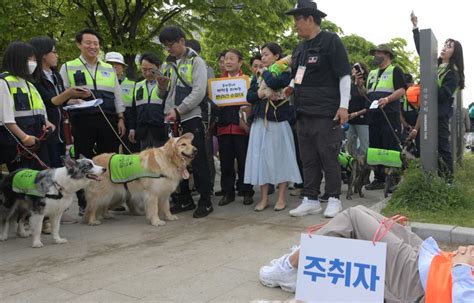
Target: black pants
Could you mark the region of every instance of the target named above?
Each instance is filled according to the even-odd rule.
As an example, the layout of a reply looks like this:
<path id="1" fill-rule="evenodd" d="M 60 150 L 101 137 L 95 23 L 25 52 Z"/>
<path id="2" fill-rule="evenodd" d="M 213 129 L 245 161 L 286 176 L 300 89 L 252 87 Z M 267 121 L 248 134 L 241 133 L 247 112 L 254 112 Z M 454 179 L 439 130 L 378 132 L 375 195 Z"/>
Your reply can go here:
<path id="1" fill-rule="evenodd" d="M 142 137 L 140 137 L 140 150 L 144 150 L 148 148 L 157 148 L 165 145 L 168 139 L 167 135 L 166 134 L 166 130 L 165 125 L 163 125 L 162 129 L 158 130 L 158 129 L 154 127 L 146 129 L 143 133 Z"/>
<path id="2" fill-rule="evenodd" d="M 211 197 L 210 177 L 205 145 L 204 131 L 202 119 L 199 117 L 181 122 L 183 134 L 189 132 L 193 133 L 194 137 L 192 144 L 198 149 L 198 152 L 191 164 L 196 188 L 200 194 L 200 198 L 198 203 L 198 207 L 210 206 L 211 202 L 210 195 Z M 180 189 L 181 195 L 188 196 L 190 195 L 189 184 L 188 180 L 183 180 L 180 184 Z"/>
<path id="3" fill-rule="evenodd" d="M 370 118 L 369 131 L 369 147 L 374 148 L 384 149 L 391 150 L 400 150 L 397 140 L 390 127 L 387 121 L 381 112 L 375 112 L 371 114 Z M 388 113 L 387 116 L 398 138 L 400 138 L 400 132 L 401 126 L 400 117 L 399 113 Z M 380 165 L 374 169 L 375 179 L 381 182 L 385 182 L 385 177 L 384 166 Z"/>
<path id="4" fill-rule="evenodd" d="M 105 119 L 101 114 L 94 114 L 92 115 L 75 115 L 71 118 L 72 126 L 72 131 L 74 138 L 74 145 L 76 158 L 81 154 L 90 159 L 97 154 L 118 152 L 119 142 L 116 136 Z M 107 117 L 117 133 L 117 119 L 116 115 L 107 115 Z"/>
<path id="5" fill-rule="evenodd" d="M 208 130 L 205 134 L 205 142 L 206 154 L 208 162 L 210 177 L 211 190 L 213 193 L 214 189 L 215 178 L 216 172 L 214 162 L 214 137 L 211 131 Z"/>
<path id="6" fill-rule="evenodd" d="M 222 135 L 218 136 L 220 160 L 221 166 L 221 186 L 223 193 L 231 194 L 235 194 L 236 173 L 234 164 L 237 159 L 238 171 L 237 189 L 241 191 L 244 195 L 248 195 L 252 196 L 254 193 L 252 185 L 243 183 L 245 171 L 245 165 L 248 145 L 249 137 L 246 135 Z"/>
<path id="7" fill-rule="evenodd" d="M 72 132 L 74 139 L 75 158 L 81 155 L 91 159 L 97 154 L 106 153 L 114 153 L 118 152 L 119 142 L 115 134 L 101 113 L 92 115 L 75 115 L 71 118 L 72 128 Z M 78 204 L 80 208 L 85 208 L 87 204 L 85 197 L 84 190 L 77 191 Z M 117 133 L 117 117 L 114 115 L 107 115 L 107 117 Z"/>
<path id="8" fill-rule="evenodd" d="M 300 151 L 297 134 L 296 125 L 294 125 L 291 127 L 292 131 L 294 140 L 296 155 L 297 162 L 298 168 L 302 177 L 303 181 L 303 183 L 299 184 L 294 184 L 294 187 L 297 188 L 304 188 L 304 182 L 303 169 L 303 165 L 301 160 Z"/>
<path id="9" fill-rule="evenodd" d="M 23 168 L 27 168 L 37 170 L 41 170 L 46 169 L 39 162 L 37 159 L 27 155 L 17 159 L 17 149 L 16 145 L 0 145 L 1 152 L 2 154 L 1 159 L 3 163 L 5 163 L 9 171 L 12 172 L 18 169 Z M 41 146 L 35 153 L 41 161 L 48 166 L 50 166 L 47 143 L 41 141 Z"/>
<path id="10" fill-rule="evenodd" d="M 48 149 L 50 165 L 51 167 L 56 168 L 62 167 L 63 165 L 61 158 L 61 157 L 65 155 L 66 149 L 66 147 L 64 143 L 48 143 Z"/>
<path id="11" fill-rule="evenodd" d="M 438 117 L 438 152 L 440 159 L 439 168 L 439 172 L 441 176 L 445 177 L 448 181 L 452 181 L 453 169 L 453 160 L 451 151 L 451 147 L 449 139 L 450 134 L 449 127 L 449 123 L 450 118 L 446 116 L 441 116 L 443 117 Z"/>
<path id="12" fill-rule="evenodd" d="M 341 169 L 338 159 L 341 143 L 341 131 L 339 127 L 333 128 L 333 123 L 331 118 L 317 118 L 309 116 L 299 116 L 297 122 L 297 130 L 300 154 L 303 167 L 304 183 L 303 195 L 313 200 L 317 200 L 320 193 L 320 187 L 324 171 L 325 183 L 325 191 L 329 196 L 338 198 L 341 192 Z"/>

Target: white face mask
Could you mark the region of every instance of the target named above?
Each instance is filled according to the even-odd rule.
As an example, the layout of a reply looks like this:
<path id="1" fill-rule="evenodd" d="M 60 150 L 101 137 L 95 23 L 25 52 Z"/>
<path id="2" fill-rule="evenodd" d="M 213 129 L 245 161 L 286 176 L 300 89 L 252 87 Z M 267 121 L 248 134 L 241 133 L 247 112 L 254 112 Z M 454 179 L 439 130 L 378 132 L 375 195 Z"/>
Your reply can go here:
<path id="1" fill-rule="evenodd" d="M 37 67 L 37 62 L 35 61 L 28 61 L 28 65 L 29 73 L 32 74 L 33 74 Z"/>

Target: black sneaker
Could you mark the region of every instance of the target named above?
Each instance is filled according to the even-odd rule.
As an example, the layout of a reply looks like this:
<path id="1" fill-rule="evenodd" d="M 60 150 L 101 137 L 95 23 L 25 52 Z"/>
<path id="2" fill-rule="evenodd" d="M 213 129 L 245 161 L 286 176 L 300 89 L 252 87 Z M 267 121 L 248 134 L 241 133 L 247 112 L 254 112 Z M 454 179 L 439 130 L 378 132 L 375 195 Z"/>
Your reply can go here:
<path id="1" fill-rule="evenodd" d="M 318 197 L 318 200 L 323 203 L 327 203 L 329 198 L 330 198 L 329 194 L 325 193 L 322 196 Z"/>
<path id="2" fill-rule="evenodd" d="M 193 218 L 202 218 L 208 216 L 212 211 L 213 213 L 213 209 L 212 205 L 208 206 L 200 206 L 195 210 L 193 214 Z"/>
<path id="3" fill-rule="evenodd" d="M 78 214 L 81 218 L 84 214 L 85 212 L 85 207 L 79 207 L 79 211 Z"/>
<path id="4" fill-rule="evenodd" d="M 370 183 L 370 184 L 365 186 L 365 189 L 368 190 L 375 190 L 384 189 L 385 187 L 385 183 L 383 182 L 377 181 L 379 180 L 375 180 Z"/>
<path id="5" fill-rule="evenodd" d="M 235 201 L 235 194 L 227 193 L 221 198 L 221 199 L 218 203 L 219 206 L 222 206 L 227 205 L 232 202 Z"/>
<path id="6" fill-rule="evenodd" d="M 218 191 L 213 194 L 216 196 L 223 196 L 224 194 L 225 193 L 221 190 L 222 191 Z"/>
<path id="7" fill-rule="evenodd" d="M 193 210 L 197 207 L 196 206 L 193 201 L 189 203 L 184 205 L 182 204 L 177 204 L 173 205 L 170 209 L 170 211 L 172 214 L 176 214 L 191 210 Z"/>
<path id="8" fill-rule="evenodd" d="M 249 205 L 253 204 L 254 201 L 252 196 L 250 195 L 244 195 L 244 196 L 243 204 L 245 205 Z"/>

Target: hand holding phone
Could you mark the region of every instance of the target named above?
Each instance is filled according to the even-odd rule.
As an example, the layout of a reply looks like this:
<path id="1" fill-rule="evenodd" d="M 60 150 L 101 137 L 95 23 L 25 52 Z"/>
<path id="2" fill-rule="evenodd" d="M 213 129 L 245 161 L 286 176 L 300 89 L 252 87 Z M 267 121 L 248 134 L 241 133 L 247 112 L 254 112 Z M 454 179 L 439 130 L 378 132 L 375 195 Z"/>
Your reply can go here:
<path id="1" fill-rule="evenodd" d="M 356 71 L 356 73 L 363 75 L 364 73 L 364 72 L 360 64 L 359 63 L 355 63 L 357 64 L 353 64 L 355 65 L 353 66 Z"/>

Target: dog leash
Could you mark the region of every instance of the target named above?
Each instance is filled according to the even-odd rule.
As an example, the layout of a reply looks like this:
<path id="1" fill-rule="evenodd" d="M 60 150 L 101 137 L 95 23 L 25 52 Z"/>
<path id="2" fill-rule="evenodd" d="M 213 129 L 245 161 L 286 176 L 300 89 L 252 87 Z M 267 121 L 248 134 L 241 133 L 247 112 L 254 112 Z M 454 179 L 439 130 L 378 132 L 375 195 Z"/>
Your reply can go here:
<path id="1" fill-rule="evenodd" d="M 379 107 L 385 119 L 388 124 L 391 131 L 395 138 L 400 149 L 403 150 L 403 146 L 400 139 L 394 129 L 386 113 L 382 107 Z M 361 94 L 369 103 L 369 104 L 374 101 L 372 101 L 368 98 L 366 94 L 362 93 Z"/>
<path id="2" fill-rule="evenodd" d="M 47 169 L 51 168 L 43 162 L 37 155 L 37 154 L 32 151 L 27 147 L 21 143 L 18 139 L 5 124 L 4 127 L 7 131 L 13 138 L 16 142 L 17 144 L 17 152 L 19 152 L 20 147 L 24 150 L 20 152 L 24 152 L 25 152 L 25 155 L 28 154 L 33 158 L 34 158 L 38 161 L 41 166 Z M 39 139 L 37 144 L 35 141 L 34 147 L 37 149 L 35 150 L 39 149 Z M 19 153 L 16 157 L 12 162 L 17 161 L 18 157 L 21 157 L 21 153 Z"/>
<path id="3" fill-rule="evenodd" d="M 129 154 L 133 154 L 126 144 L 125 144 L 121 138 L 118 134 L 108 118 L 107 117 L 102 108 L 100 104 L 96 106 L 99 108 L 99 109 L 104 118 L 113 132 L 120 142 L 129 153 Z M 95 95 L 92 90 L 89 90 L 91 94 L 94 99 L 97 99 Z"/>

